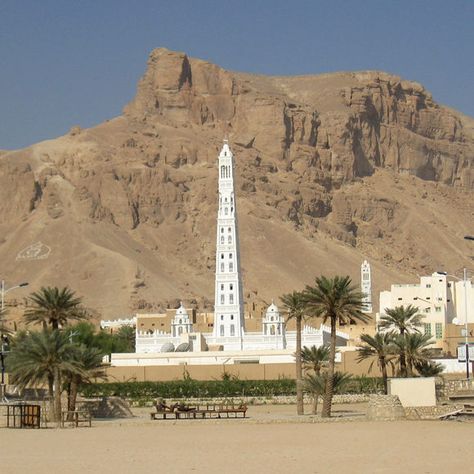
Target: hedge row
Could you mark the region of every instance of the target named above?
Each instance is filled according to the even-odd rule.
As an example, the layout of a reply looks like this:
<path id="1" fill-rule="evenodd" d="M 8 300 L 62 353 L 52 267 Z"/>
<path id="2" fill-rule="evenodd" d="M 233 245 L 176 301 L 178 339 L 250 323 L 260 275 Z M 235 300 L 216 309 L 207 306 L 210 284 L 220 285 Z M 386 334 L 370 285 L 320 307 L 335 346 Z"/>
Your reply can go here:
<path id="1" fill-rule="evenodd" d="M 154 399 L 159 397 L 168 398 L 202 398 L 225 397 L 269 397 L 283 395 L 294 395 L 296 391 L 295 380 L 291 379 L 265 380 L 247 380 L 229 379 L 223 380 L 201 381 L 190 379 L 159 382 L 131 382 L 97 383 L 82 386 L 80 391 L 83 396 L 90 397 L 118 396 L 129 399 Z M 345 388 L 344 393 L 377 393 L 383 390 L 382 379 L 361 377 L 352 379 Z"/>

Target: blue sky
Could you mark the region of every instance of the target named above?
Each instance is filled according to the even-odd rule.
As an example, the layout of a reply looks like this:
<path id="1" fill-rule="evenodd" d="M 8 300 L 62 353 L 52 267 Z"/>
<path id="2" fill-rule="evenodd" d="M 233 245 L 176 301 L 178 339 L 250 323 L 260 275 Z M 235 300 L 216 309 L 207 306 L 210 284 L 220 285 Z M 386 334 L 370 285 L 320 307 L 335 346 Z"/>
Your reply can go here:
<path id="1" fill-rule="evenodd" d="M 235 0 L 231 1 L 191 0 L 154 1 L 148 0 L 0 0 L 0 149 L 14 149 L 63 134 L 74 125 L 88 127 L 120 114 L 123 107 L 135 94 L 137 81 L 144 71 L 148 54 L 153 48 L 162 46 L 213 62 L 232 70 L 280 75 L 313 74 L 346 70 L 384 70 L 421 83 L 432 92 L 435 100 L 474 117 L 474 0 L 398 0 L 346 0 L 311 1 L 297 0 Z"/>

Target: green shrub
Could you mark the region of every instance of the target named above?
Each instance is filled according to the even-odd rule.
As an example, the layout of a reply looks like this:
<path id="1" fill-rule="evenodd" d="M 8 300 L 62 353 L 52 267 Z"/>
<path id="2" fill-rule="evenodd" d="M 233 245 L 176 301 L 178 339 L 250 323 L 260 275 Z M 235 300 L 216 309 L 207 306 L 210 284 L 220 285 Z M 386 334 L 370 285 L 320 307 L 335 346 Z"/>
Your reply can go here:
<path id="1" fill-rule="evenodd" d="M 179 398 L 254 397 L 270 398 L 276 396 L 295 395 L 296 391 L 295 380 L 282 378 L 277 380 L 240 380 L 233 377 L 226 377 L 222 380 L 200 381 L 188 377 L 183 380 L 160 382 L 121 382 L 88 384 L 81 387 L 81 394 L 86 397 L 94 397 L 117 396 L 134 400 L 151 400 L 159 397 L 171 399 Z M 374 393 L 383 390 L 382 379 L 363 377 L 350 379 L 343 393 Z"/>

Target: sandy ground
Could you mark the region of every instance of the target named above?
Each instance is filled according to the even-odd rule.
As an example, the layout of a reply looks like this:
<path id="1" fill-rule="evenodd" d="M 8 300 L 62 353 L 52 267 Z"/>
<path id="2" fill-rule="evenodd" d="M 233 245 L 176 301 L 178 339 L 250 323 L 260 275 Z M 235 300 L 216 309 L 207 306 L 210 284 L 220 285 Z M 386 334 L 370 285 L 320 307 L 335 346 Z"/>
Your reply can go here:
<path id="1" fill-rule="evenodd" d="M 183 420 L 151 421 L 147 419 L 148 410 L 137 410 L 137 418 L 111 421 L 94 421 L 93 428 L 28 430 L 16 430 L 0 429 L 0 470 L 1 474 L 66 472 L 73 473 L 148 473 L 155 472 L 178 473 L 190 472 L 203 473 L 260 473 L 265 472 L 288 473 L 430 473 L 473 472 L 465 465 L 474 463 L 472 445 L 474 438 L 474 423 L 431 421 L 371 422 L 363 421 L 362 407 L 343 405 L 335 410 L 340 419 L 327 423 L 315 423 L 312 417 L 295 418 L 294 407 L 251 407 L 249 411 L 250 418 L 246 420 Z"/>

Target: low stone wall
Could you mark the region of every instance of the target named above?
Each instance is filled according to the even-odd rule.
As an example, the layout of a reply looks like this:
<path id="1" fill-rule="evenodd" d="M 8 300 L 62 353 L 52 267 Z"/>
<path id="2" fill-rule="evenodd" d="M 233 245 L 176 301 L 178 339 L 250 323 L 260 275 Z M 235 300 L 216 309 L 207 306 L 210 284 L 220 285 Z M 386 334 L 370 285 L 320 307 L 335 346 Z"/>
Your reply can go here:
<path id="1" fill-rule="evenodd" d="M 436 384 L 437 396 L 438 400 L 446 399 L 450 396 L 460 392 L 474 392 L 474 380 L 460 379 L 462 380 L 444 380 Z"/>
<path id="2" fill-rule="evenodd" d="M 462 408 L 462 405 L 436 405 L 438 406 L 418 407 L 405 407 L 405 411 L 407 419 L 412 420 L 433 420 L 437 419 L 441 416 L 455 411 L 458 409 Z"/>
<path id="3" fill-rule="evenodd" d="M 89 411 L 94 418 L 128 418 L 134 416 L 130 409 L 130 405 L 128 401 L 118 397 L 102 397 L 104 398 L 84 399 L 78 400 L 77 405 L 78 409 Z"/>
<path id="4" fill-rule="evenodd" d="M 406 418 L 405 410 L 402 405 L 397 395 L 370 395 L 369 400 L 367 414 L 367 419 L 372 420 L 377 420 L 390 421 L 401 420 Z"/>
<path id="5" fill-rule="evenodd" d="M 217 404 L 232 400 L 232 401 L 249 405 L 277 405 L 296 404 L 296 396 L 292 395 L 287 396 L 261 397 L 226 397 L 204 398 L 179 398 L 166 400 L 170 403 L 178 402 L 182 401 L 191 404 L 200 404 L 213 403 Z M 369 395 L 365 394 L 342 394 L 333 396 L 333 404 L 363 403 L 369 401 Z M 138 400 L 129 400 L 131 406 L 152 406 L 154 402 L 150 400 L 145 402 Z M 314 398 L 304 395 L 304 404 L 311 404 Z M 320 402 L 322 403 L 322 397 L 319 398 Z"/>

